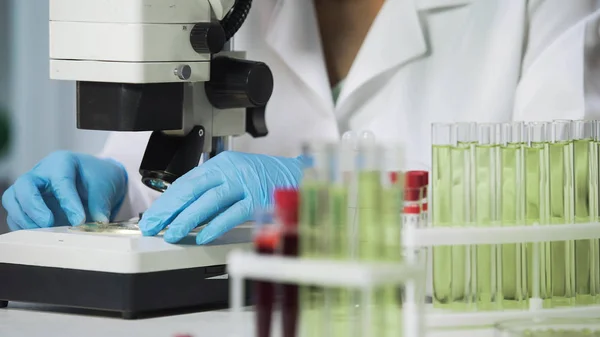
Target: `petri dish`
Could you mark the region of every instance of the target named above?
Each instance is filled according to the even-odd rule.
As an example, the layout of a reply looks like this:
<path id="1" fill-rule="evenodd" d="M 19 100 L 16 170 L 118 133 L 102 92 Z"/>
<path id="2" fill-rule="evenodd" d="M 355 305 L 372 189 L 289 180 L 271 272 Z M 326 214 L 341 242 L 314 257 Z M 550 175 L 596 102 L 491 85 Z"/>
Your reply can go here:
<path id="1" fill-rule="evenodd" d="M 494 337 L 600 337 L 600 319 L 570 318 L 549 318 L 521 320 L 516 320 L 501 322 L 495 325 Z"/>
<path id="2" fill-rule="evenodd" d="M 109 223 L 93 222 L 89 223 L 85 223 L 81 225 L 73 227 L 69 227 L 69 230 L 76 232 L 80 232 L 102 234 L 131 235 L 142 235 L 138 225 L 139 219 L 136 218 L 131 220 L 116 222 Z M 203 225 L 196 228 L 189 233 L 191 234 L 197 233 L 206 225 Z M 167 230 L 165 229 L 158 234 L 160 235 L 165 234 L 163 233 Z"/>
<path id="3" fill-rule="evenodd" d="M 141 234 L 137 221 L 129 220 L 120 222 L 104 223 L 96 222 L 86 223 L 78 226 L 70 227 L 68 228 L 72 231 L 91 233 L 114 234 Z"/>

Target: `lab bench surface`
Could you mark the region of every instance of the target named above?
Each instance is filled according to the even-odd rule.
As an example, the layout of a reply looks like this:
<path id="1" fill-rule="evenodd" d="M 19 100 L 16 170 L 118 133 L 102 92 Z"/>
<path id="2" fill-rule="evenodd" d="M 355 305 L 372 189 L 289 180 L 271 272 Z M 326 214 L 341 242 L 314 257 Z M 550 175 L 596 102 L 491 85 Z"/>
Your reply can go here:
<path id="1" fill-rule="evenodd" d="M 117 314 L 112 315 L 100 312 L 43 306 L 10 302 L 8 308 L 0 309 L 0 336 L 5 337 L 127 337 L 135 336 L 154 337 L 174 337 L 178 335 L 189 335 L 194 337 L 207 336 L 227 336 L 230 328 L 230 318 L 228 310 L 218 310 L 187 314 L 132 320 L 124 320 Z"/>
<path id="2" fill-rule="evenodd" d="M 76 310 L 19 303 L 10 303 L 8 308 L 0 309 L 0 337 L 7 337 L 129 337 L 133 336 L 156 337 L 175 337 L 179 335 L 188 335 L 194 337 L 217 336 L 230 336 L 231 330 L 231 321 L 229 312 L 225 310 L 210 310 L 202 312 L 141 319 L 130 321 L 121 319 L 117 313 L 113 315 L 91 311 Z M 427 333 L 427 337 L 493 337 L 493 333 L 489 330 L 454 330 L 452 331 L 439 331 Z M 250 327 L 253 317 L 252 310 L 248 309 L 240 323 Z"/>

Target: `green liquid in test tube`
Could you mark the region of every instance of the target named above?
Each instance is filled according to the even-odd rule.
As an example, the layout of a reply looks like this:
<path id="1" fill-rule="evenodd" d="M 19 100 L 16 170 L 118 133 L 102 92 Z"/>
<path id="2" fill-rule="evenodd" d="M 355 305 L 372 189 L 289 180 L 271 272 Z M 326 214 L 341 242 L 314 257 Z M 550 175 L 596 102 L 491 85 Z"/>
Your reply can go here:
<path id="1" fill-rule="evenodd" d="M 526 137 L 524 122 L 515 122 L 503 124 L 503 141 L 500 149 L 501 155 L 501 190 L 500 218 L 502 226 L 521 226 L 525 224 L 525 144 Z M 505 309 L 527 309 L 529 296 L 527 284 L 527 244 L 523 243 L 501 244 L 501 260 L 499 273 L 501 280 L 500 284 L 503 302 L 501 306 Z"/>
<path id="2" fill-rule="evenodd" d="M 299 232 L 300 236 L 299 245 L 299 254 L 302 259 L 321 259 L 324 253 L 322 240 L 326 225 L 327 209 L 327 185 L 326 181 L 327 173 L 325 144 L 316 144 L 305 147 L 304 156 L 312 160 L 312 166 L 306 169 L 299 189 L 300 195 Z M 326 334 L 325 325 L 325 293 L 323 288 L 311 286 L 302 286 L 299 291 L 300 303 L 300 336 L 306 337 L 321 336 Z"/>
<path id="3" fill-rule="evenodd" d="M 572 122 L 573 140 L 574 203 L 574 217 L 576 223 L 584 223 L 595 222 L 598 212 L 598 169 L 596 144 L 594 140 L 595 126 L 593 121 L 578 120 Z M 586 240 L 576 240 L 574 244 L 575 282 L 575 288 L 576 304 L 594 304 L 598 295 L 600 278 L 599 263 L 600 255 L 598 239 L 590 239 Z"/>
<path id="4" fill-rule="evenodd" d="M 358 254 L 359 260 L 365 262 L 374 262 L 381 259 L 381 223 L 379 207 L 380 203 L 381 188 L 380 183 L 380 149 L 375 142 L 375 136 L 370 132 L 364 132 L 360 135 L 359 144 L 358 165 Z"/>
<path id="5" fill-rule="evenodd" d="M 550 224 L 555 226 L 574 223 L 574 189 L 572 121 L 561 120 L 552 122 L 551 139 L 548 152 L 550 180 Z M 575 253 L 573 240 L 551 242 L 551 252 L 550 256 L 551 266 L 552 306 L 568 306 L 574 304 L 575 294 Z"/>
<path id="6" fill-rule="evenodd" d="M 400 174 L 402 167 L 402 160 L 403 156 L 402 149 L 399 145 L 390 144 L 383 149 L 384 165 L 382 169 L 380 177 L 381 193 L 380 200 L 382 235 L 382 243 L 383 251 L 382 260 L 387 262 L 400 263 L 403 259 L 401 239 L 402 225 L 402 217 L 404 194 L 404 176 Z"/>
<path id="7" fill-rule="evenodd" d="M 594 146 L 596 154 L 595 159 L 596 157 L 596 166 L 598 173 L 597 177 L 596 175 L 596 180 L 600 186 L 600 120 L 597 120 L 593 122 L 594 124 Z M 597 199 L 598 203 L 598 212 L 596 215 L 596 220 L 594 221 L 600 222 L 600 194 Z"/>
<path id="8" fill-rule="evenodd" d="M 499 226 L 500 196 L 500 148 L 501 124 L 479 124 L 478 129 L 478 142 L 475 148 L 475 166 L 474 170 L 475 180 L 475 194 L 474 198 L 475 210 L 475 225 L 481 227 L 494 227 Z M 477 310 L 491 310 L 500 308 L 501 300 L 501 290 L 499 286 L 501 282 L 498 272 L 501 262 L 500 245 L 481 244 L 476 246 L 476 276 Z"/>
<path id="9" fill-rule="evenodd" d="M 457 141 L 457 145 L 453 152 L 453 179 L 458 179 L 459 183 L 453 184 L 453 198 L 459 201 L 460 205 L 453 213 L 453 219 L 454 225 L 463 227 L 473 225 L 475 220 L 475 196 L 476 192 L 475 177 L 475 146 L 477 142 L 477 123 L 456 123 Z M 463 294 L 461 300 L 456 302 L 457 307 L 471 310 L 475 308 L 476 298 L 476 277 L 477 275 L 476 246 L 469 245 L 465 246 L 457 246 L 452 248 L 464 251 L 464 259 L 460 253 L 454 254 L 458 265 L 462 262 L 462 277 L 457 272 L 456 277 L 463 280 L 461 286 Z"/>
<path id="10" fill-rule="evenodd" d="M 533 122 L 526 125 L 527 144 L 525 151 L 526 210 L 526 225 L 547 225 L 549 221 L 550 198 L 548 148 L 548 138 L 550 124 L 545 122 Z M 549 241 L 538 243 L 529 243 L 527 247 L 528 291 L 531 295 L 530 301 L 541 301 L 543 306 L 549 307 L 552 296 L 551 273 L 551 250 Z"/>
<path id="11" fill-rule="evenodd" d="M 341 146 L 330 146 L 328 156 L 331 161 L 330 170 L 332 182 L 329 187 L 328 200 L 328 218 L 329 227 L 328 232 L 330 251 L 330 258 L 334 260 L 347 261 L 351 259 L 350 250 L 350 230 L 348 212 L 348 190 L 351 183 L 351 176 L 354 151 L 354 144 L 349 142 L 348 135 L 344 135 Z M 348 288 L 329 288 L 327 292 L 328 316 L 330 317 L 330 329 L 327 335 L 337 337 L 348 337 L 355 331 L 359 331 L 354 325 L 359 321 L 358 317 L 354 317 L 354 311 L 352 299 L 352 294 Z"/>
<path id="12" fill-rule="evenodd" d="M 432 227 L 443 227 L 466 226 L 473 220 L 473 214 L 474 176 L 470 170 L 474 165 L 474 148 L 476 137 L 476 123 L 461 123 L 457 124 L 432 124 L 432 169 L 431 194 L 432 198 L 431 213 Z M 462 245 L 454 246 L 437 246 L 433 248 L 433 293 L 434 306 L 452 309 L 464 310 L 473 307 L 475 291 L 471 288 L 475 283 L 475 273 L 470 272 L 475 263 L 473 247 Z"/>
<path id="13" fill-rule="evenodd" d="M 403 259 L 403 254 L 401 240 L 402 225 L 403 193 L 404 179 L 398 181 L 398 175 L 402 168 L 402 160 L 403 156 L 401 147 L 394 144 L 388 144 L 383 149 L 383 164 L 380 177 L 381 181 L 381 216 L 383 261 L 391 263 L 400 263 Z M 392 337 L 398 335 L 399 331 L 402 331 L 402 296 L 401 289 L 395 285 L 391 285 L 381 289 L 382 304 L 377 308 L 382 311 L 382 315 L 384 322 L 384 333 L 383 337 L 387 336 Z"/>
<path id="14" fill-rule="evenodd" d="M 451 153 L 456 144 L 455 127 L 451 124 L 432 124 L 432 172 L 431 191 L 432 201 L 431 206 L 431 223 L 433 227 L 452 227 L 452 211 L 453 207 L 452 192 L 452 182 Z M 452 280 L 455 268 L 453 264 L 453 247 L 449 246 L 436 246 L 432 248 L 433 254 L 432 258 L 433 264 L 433 301 L 435 306 L 443 307 L 447 307 L 451 306 L 454 298 L 453 284 Z"/>
<path id="15" fill-rule="evenodd" d="M 591 221 L 597 222 L 600 215 L 600 164 L 599 166 L 600 156 L 599 154 L 600 148 L 599 142 L 600 138 L 600 121 L 592 121 L 592 132 L 593 136 L 590 148 L 590 189 L 589 187 L 591 203 L 590 207 L 593 211 L 591 213 Z M 594 239 L 590 241 L 590 254 L 595 254 L 590 257 L 590 294 L 594 304 L 600 303 L 600 239 Z"/>
<path id="16" fill-rule="evenodd" d="M 593 145 L 594 157 L 593 161 L 596 172 L 594 179 L 598 187 L 592 190 L 592 194 L 594 195 L 597 202 L 595 221 L 600 222 L 600 162 L 600 120 L 593 121 L 594 125 L 594 134 Z M 597 289 L 597 294 L 595 297 L 595 304 L 600 304 L 600 280 L 594 283 L 593 287 Z M 600 239 L 595 239 L 595 241 L 600 242 Z M 597 253 L 596 256 L 600 256 Z"/>
<path id="17" fill-rule="evenodd" d="M 381 213 L 380 209 L 381 201 L 380 166 L 381 154 L 379 146 L 376 143 L 374 134 L 367 131 L 361 133 L 359 137 L 357 162 L 358 178 L 357 195 L 357 256 L 359 261 L 365 263 L 369 263 L 381 261 L 383 253 L 382 244 L 382 238 Z M 379 288 L 371 295 L 371 302 L 367 308 L 362 307 L 361 310 L 369 310 L 375 313 L 371 315 L 371 330 L 377 336 L 383 336 L 384 332 L 384 319 L 382 315 L 373 309 L 379 308 L 383 302 L 383 293 Z"/>

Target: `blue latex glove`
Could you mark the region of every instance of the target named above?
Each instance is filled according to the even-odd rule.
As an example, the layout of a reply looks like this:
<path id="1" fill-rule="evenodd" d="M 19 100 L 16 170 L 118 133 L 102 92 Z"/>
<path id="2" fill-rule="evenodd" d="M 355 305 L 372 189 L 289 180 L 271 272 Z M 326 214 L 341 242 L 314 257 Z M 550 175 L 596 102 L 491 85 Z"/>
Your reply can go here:
<path id="1" fill-rule="evenodd" d="M 197 235 L 196 241 L 199 245 L 209 243 L 234 227 L 252 219 L 256 209 L 267 207 L 272 203 L 274 189 L 281 187 L 296 187 L 302 176 L 303 161 L 299 158 L 286 158 L 236 152 L 223 152 L 184 175 L 174 182 L 144 214 L 139 224 L 140 228 L 145 235 L 156 235 L 167 226 L 169 226 L 163 237 L 169 244 L 178 242 L 197 226 L 209 221 L 208 225 Z"/>
<path id="2" fill-rule="evenodd" d="M 66 151 L 58 151 L 43 159 L 30 171 L 17 179 L 13 186 L 6 190 L 2 197 L 2 203 L 8 213 L 7 221 L 11 230 L 39 228 L 70 225 L 76 226 L 88 221 L 108 222 L 120 207 L 126 193 L 127 185 L 127 173 L 121 164 L 109 159 L 102 159 L 86 154 L 78 154 Z"/>

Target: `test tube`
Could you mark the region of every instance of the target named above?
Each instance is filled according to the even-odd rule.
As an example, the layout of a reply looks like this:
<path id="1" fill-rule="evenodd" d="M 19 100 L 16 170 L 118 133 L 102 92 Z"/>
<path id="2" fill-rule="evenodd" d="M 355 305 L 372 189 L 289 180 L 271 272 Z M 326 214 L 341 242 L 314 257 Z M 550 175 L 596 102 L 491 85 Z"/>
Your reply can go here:
<path id="1" fill-rule="evenodd" d="M 459 123 L 457 124 L 433 124 L 432 129 L 433 144 L 432 163 L 432 181 L 431 185 L 432 203 L 432 226 L 465 226 L 470 224 L 473 219 L 473 199 L 474 189 L 472 169 L 474 165 L 474 148 L 477 138 L 476 123 Z M 473 304 L 475 293 L 472 288 L 475 283 L 475 273 L 469 272 L 474 264 L 474 255 L 470 247 L 462 245 L 447 247 L 443 246 L 433 247 L 433 279 L 434 305 L 452 309 L 465 309 Z"/>
<path id="2" fill-rule="evenodd" d="M 380 198 L 381 202 L 381 211 L 383 231 L 382 239 L 384 240 L 384 250 L 383 259 L 392 262 L 400 262 L 402 258 L 401 235 L 402 221 L 401 216 L 403 208 L 403 190 L 404 181 L 398 181 L 398 176 L 401 171 L 403 159 L 402 147 L 397 144 L 390 143 L 382 148 L 384 160 L 382 164 L 382 168 L 380 177 L 381 181 L 381 194 Z"/>
<path id="3" fill-rule="evenodd" d="M 362 133 L 359 140 L 358 167 L 358 227 L 358 252 L 359 260 L 364 261 L 376 261 L 381 258 L 380 241 L 381 236 L 380 215 L 379 206 L 381 205 L 380 200 L 380 149 L 375 141 L 375 136 L 370 132 L 367 131 Z"/>
<path id="4" fill-rule="evenodd" d="M 474 224 L 475 218 L 475 196 L 476 192 L 475 175 L 475 146 L 478 140 L 477 129 L 477 123 L 467 122 L 469 123 L 457 123 L 457 145 L 453 150 L 453 159 L 452 163 L 454 179 L 459 179 L 459 183 L 453 186 L 453 197 L 461 204 L 453 210 L 455 225 L 460 226 L 470 226 Z M 458 270 L 453 281 L 461 287 L 456 293 L 456 308 L 473 309 L 476 302 L 476 268 L 477 264 L 476 257 L 476 246 L 468 245 L 453 246 L 453 256 Z"/>
<path id="5" fill-rule="evenodd" d="M 403 159 L 403 151 L 400 145 L 390 142 L 382 148 L 384 159 L 381 168 L 381 186 L 380 197 L 381 203 L 380 207 L 381 211 L 381 224 L 382 261 L 386 261 L 392 263 L 400 263 L 403 259 L 403 252 L 401 243 L 402 223 L 401 215 L 403 206 L 403 181 L 398 181 L 398 175 L 402 169 Z M 382 311 L 381 316 L 384 321 L 383 330 L 381 336 L 397 336 L 398 332 L 402 330 L 401 318 L 402 312 L 402 292 L 400 288 L 395 285 L 387 285 L 378 290 L 381 294 L 382 304 L 377 308 Z"/>
<path id="6" fill-rule="evenodd" d="M 593 128 L 594 137 L 593 138 L 593 146 L 595 150 L 594 153 L 596 161 L 594 161 L 596 170 L 597 170 L 598 174 L 595 179 L 600 189 L 600 120 L 594 120 L 593 123 L 594 127 Z M 600 221 L 600 195 L 597 195 L 596 198 L 598 205 L 597 210 L 596 217 L 595 221 Z"/>
<path id="7" fill-rule="evenodd" d="M 255 281 L 256 297 L 256 303 L 255 307 L 256 315 L 256 337 L 270 337 L 275 293 L 275 284 L 267 281 Z M 255 218 L 254 243 L 255 250 L 257 254 L 266 255 L 273 255 L 278 247 L 280 238 L 280 233 L 273 219 L 271 212 L 262 210 L 257 213 Z"/>
<path id="8" fill-rule="evenodd" d="M 342 219 L 342 215 L 340 212 L 339 224 L 345 224 L 346 229 L 342 233 L 345 237 L 340 237 L 340 244 L 345 244 L 347 250 L 345 259 L 355 260 L 359 260 L 359 242 L 357 238 L 359 234 L 358 187 L 358 168 L 361 163 L 361 155 L 359 149 L 359 143 L 365 143 L 364 138 L 361 142 L 360 138 L 367 137 L 366 141 L 373 144 L 375 140 L 373 134 L 359 134 L 353 131 L 348 131 L 343 134 L 339 152 L 339 174 L 334 185 L 337 190 L 338 201 L 340 205 L 346 203 L 347 211 L 345 220 Z M 349 289 L 341 289 L 339 294 L 340 296 L 340 313 L 338 323 L 331 335 L 345 336 L 354 334 L 362 330 L 362 326 L 360 300 L 360 292 Z M 340 248 L 340 257 L 342 257 L 343 245 Z M 345 194 L 347 201 L 342 201 Z M 348 316 L 347 320 L 343 318 Z"/>
<path id="9" fill-rule="evenodd" d="M 381 171 L 381 149 L 376 142 L 374 134 L 369 131 L 361 132 L 359 137 L 357 161 L 357 190 L 358 194 L 357 205 L 357 231 L 356 240 L 358 257 L 358 261 L 369 263 L 381 261 L 384 253 L 382 236 L 383 232 L 381 206 L 381 183 L 380 179 Z M 383 303 L 383 292 L 377 290 L 370 297 L 370 302 L 367 307 L 360 305 L 362 315 L 368 315 L 371 310 Z M 383 336 L 385 327 L 383 315 L 372 315 L 370 328 L 377 336 Z"/>
<path id="10" fill-rule="evenodd" d="M 432 171 L 431 194 L 432 199 L 431 210 L 431 225 L 434 227 L 449 227 L 453 225 L 453 211 L 454 203 L 452 197 L 453 174 L 452 159 L 452 150 L 456 145 L 456 127 L 452 124 L 444 124 L 436 123 L 432 125 Z M 454 300 L 454 289 L 453 276 L 455 273 L 455 267 L 453 261 L 453 247 L 449 246 L 434 246 L 432 256 L 433 301 L 435 306 L 449 308 Z"/>
<path id="11" fill-rule="evenodd" d="M 299 204 L 298 197 L 298 191 L 294 189 L 278 189 L 274 191 L 275 210 L 275 214 L 277 221 L 281 229 L 281 255 L 295 257 L 298 255 L 298 211 Z M 282 288 L 281 308 L 282 314 L 282 325 L 283 337 L 295 337 L 297 331 L 298 309 L 298 285 L 284 284 Z"/>
<path id="12" fill-rule="evenodd" d="M 525 148 L 525 153 L 526 209 L 526 225 L 545 225 L 549 224 L 550 197 L 548 149 L 550 129 L 551 124 L 547 122 L 531 122 L 526 125 L 527 144 Z M 531 295 L 530 307 L 537 308 L 542 306 L 549 307 L 552 296 L 551 271 L 551 264 L 547 263 L 551 257 L 550 242 L 530 243 L 527 248 L 528 262 L 528 291 Z"/>
<path id="13" fill-rule="evenodd" d="M 593 123 L 593 133 L 594 135 L 592 147 L 593 154 L 590 158 L 590 165 L 593 171 L 597 172 L 591 179 L 597 187 L 591 187 L 593 197 L 596 201 L 596 210 L 595 218 L 591 221 L 600 222 L 600 153 L 600 120 L 594 120 Z M 596 289 L 596 293 L 595 304 L 600 304 L 600 280 L 598 280 L 592 284 Z M 600 253 L 596 253 L 593 257 L 599 257 Z M 600 240 L 596 238 L 595 242 L 596 240 L 600 245 Z"/>
<path id="14" fill-rule="evenodd" d="M 327 180 L 328 174 L 327 143 L 321 142 L 304 145 L 304 155 L 313 166 L 306 168 L 302 182 L 299 189 L 300 195 L 300 202 L 299 225 L 300 243 L 299 252 L 301 257 L 307 259 L 316 259 L 323 258 L 323 237 L 327 214 Z M 310 337 L 324 334 L 325 321 L 324 316 L 324 289 L 319 287 L 300 286 L 300 335 Z"/>
<path id="15" fill-rule="evenodd" d="M 343 140 L 341 144 L 332 144 L 327 148 L 330 174 L 328 181 L 328 199 L 324 201 L 328 204 L 327 228 L 325 238 L 327 238 L 327 255 L 329 259 L 341 261 L 350 260 L 349 234 L 350 228 L 348 221 L 349 210 L 348 197 L 349 183 L 351 183 L 352 175 L 348 170 L 351 166 L 351 159 L 353 159 L 354 147 L 351 143 L 345 143 Z M 346 336 L 354 330 L 353 324 L 357 321 L 353 316 L 353 310 L 351 292 L 344 288 L 326 288 L 325 293 L 326 316 L 330 318 L 326 320 L 327 336 Z"/>
<path id="16" fill-rule="evenodd" d="M 557 225 L 572 224 L 574 220 L 574 188 L 573 153 L 572 120 L 556 120 L 552 122 L 551 139 L 548 152 L 550 183 L 550 224 Z M 551 267 L 552 307 L 573 305 L 575 298 L 575 253 L 573 240 L 566 241 L 551 242 Z"/>
<path id="17" fill-rule="evenodd" d="M 339 166 L 340 174 L 337 178 L 336 185 L 342 186 L 346 189 L 348 210 L 346 224 L 348 226 L 347 233 L 347 239 L 349 252 L 349 256 L 352 260 L 357 258 L 357 247 L 354 238 L 358 230 L 357 223 L 357 200 L 358 196 L 357 189 L 357 172 L 356 168 L 358 161 L 358 135 L 352 131 L 348 131 L 343 134 L 340 146 L 340 162 Z"/>
<path id="18" fill-rule="evenodd" d="M 503 123 L 503 131 L 501 151 L 501 202 L 500 217 L 502 226 L 525 226 L 525 153 L 526 131 L 524 122 Z M 501 306 L 505 309 L 525 309 L 529 295 L 528 291 L 527 258 L 527 245 L 519 242 L 514 244 L 503 244 L 501 248 L 502 256 L 499 274 L 501 278 L 500 284 L 503 302 Z"/>
<path id="19" fill-rule="evenodd" d="M 594 140 L 594 121 L 578 120 L 572 122 L 573 147 L 574 197 L 574 217 L 575 223 L 584 223 L 595 222 L 598 210 L 598 184 L 597 152 Z M 575 284 L 575 303 L 580 304 L 594 304 L 598 295 L 599 269 L 599 261 L 600 255 L 597 238 L 587 240 L 576 240 L 574 244 Z"/>
<path id="20" fill-rule="evenodd" d="M 501 124 L 478 124 L 478 142 L 475 148 L 475 166 L 474 170 L 476 188 L 474 197 L 475 213 L 475 223 L 477 227 L 495 227 L 499 225 L 500 192 L 500 162 L 499 158 L 500 134 Z M 499 308 L 501 292 L 499 292 L 498 264 L 501 257 L 498 254 L 499 246 L 486 244 L 476 246 L 476 276 L 477 310 L 490 310 Z"/>

